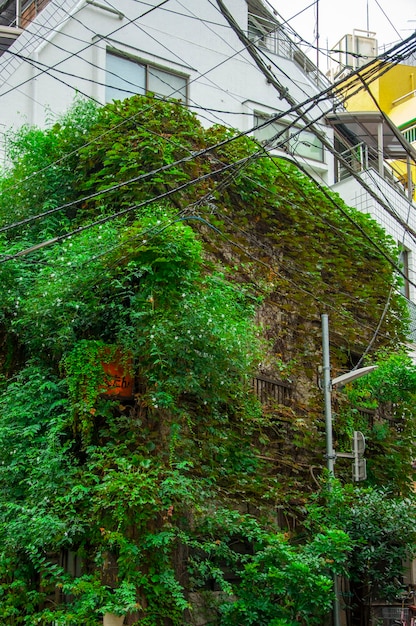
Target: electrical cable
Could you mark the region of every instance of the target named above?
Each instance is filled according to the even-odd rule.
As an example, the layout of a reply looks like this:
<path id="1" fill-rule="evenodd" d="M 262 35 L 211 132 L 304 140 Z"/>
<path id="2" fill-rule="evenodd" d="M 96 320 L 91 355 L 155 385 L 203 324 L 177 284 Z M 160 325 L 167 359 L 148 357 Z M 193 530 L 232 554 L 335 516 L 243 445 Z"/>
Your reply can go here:
<path id="1" fill-rule="evenodd" d="M 10 255 L 6 258 L 1 261 L 0 262 L 19 257 L 39 249 L 58 242 L 63 240 L 69 237 L 82 231 L 114 218 L 120 216 L 118 215 L 123 214 L 132 209 L 137 208 L 134 206 L 118 214 L 107 217 L 97 221 L 93 224 L 89 224 L 86 226 L 66 234 L 60 237 L 47 241 L 15 254 L 16 255 Z M 152 202 L 156 199 L 154 198 L 146 201 L 137 206 L 142 206 Z M 161 198 L 162 197 L 166 197 L 169 193 L 172 193 L 177 190 L 172 190 L 172 192 L 168 192 L 168 194 L 162 194 Z M 185 184 L 187 186 L 195 181 L 190 181 L 192 182 Z M 311 296 L 314 294 L 308 292 Z M 214 174 L 219 172 L 217 170 Z M 306 292 L 308 290 L 303 290 Z"/>
<path id="2" fill-rule="evenodd" d="M 156 10 L 171 0 L 161 0 L 158 5 L 154 6 L 140 15 L 132 19 L 127 20 L 127 22 L 109 33 L 105 36 L 101 35 L 97 36 L 98 40 L 102 40 L 111 36 L 118 32 L 130 24 Z M 53 65 L 49 67 L 49 71 L 53 69 L 90 48 L 97 44 L 97 39 L 87 44 L 80 50 L 71 54 L 67 57 L 57 62 Z M 7 91 L 1 93 L 0 96 L 4 96 L 16 89 L 39 77 L 41 74 L 46 73 L 44 69 L 35 76 L 29 78 L 14 86 Z"/>
<path id="3" fill-rule="evenodd" d="M 135 22 L 135 24 L 136 24 L 136 23 Z"/>
<path id="4" fill-rule="evenodd" d="M 265 262 L 254 255 L 246 248 L 237 242 L 231 239 L 214 226 L 208 220 L 197 215 L 183 215 L 177 214 L 174 219 L 170 220 L 162 226 L 156 232 L 152 226 L 148 231 L 143 231 L 125 241 L 120 244 L 116 244 L 99 255 L 96 255 L 88 261 L 84 261 L 83 264 L 92 262 L 98 258 L 111 252 L 115 249 L 135 240 L 141 238 L 146 234 L 146 239 L 142 241 L 142 245 L 147 245 L 155 237 L 167 228 L 178 222 L 195 219 L 203 223 L 222 237 L 227 243 L 240 250 L 247 257 L 266 268 L 270 272 L 279 277 L 279 274 L 270 264 Z M 339 312 L 335 307 L 326 302 L 325 303 L 312 292 L 303 287 L 296 282 L 289 278 L 289 275 L 283 278 L 297 290 L 302 292 L 309 296 L 319 304 L 324 304 L 329 309 Z M 369 326 L 359 322 L 359 326 L 367 331 L 373 330 Z M 231 222 L 234 228 L 235 224 L 226 216 L 222 216 L 226 219 Z M 288 293 L 285 298 L 295 301 Z M 341 315 L 349 319 L 348 316 L 341 311 Z M 257 286 L 255 288 L 258 292 L 263 293 Z M 282 266 L 281 260 L 279 260 L 277 265 Z M 127 257 L 121 257 L 118 261 L 125 259 Z M 274 254 L 269 252 L 270 256 L 274 257 Z M 148 237 L 149 232 L 152 236 Z"/>
<path id="5" fill-rule="evenodd" d="M 396 33 L 401 41 L 403 38 L 398 31 L 390 19 L 387 15 L 384 10 L 381 6 L 378 0 L 375 0 L 376 3 L 379 8 L 390 25 Z"/>
<path id="6" fill-rule="evenodd" d="M 316 296 L 307 290 L 306 290 L 295 283 L 289 279 L 288 279 L 294 286 L 298 286 L 298 288 L 303 289 L 305 293 L 307 293 L 316 299 Z M 217 195 L 224 185 L 224 181 L 222 181 L 218 184 L 217 185 L 216 189 Z M 203 198 L 199 200 L 192 206 L 196 206 L 196 204 L 201 204 L 204 202 L 204 198 Z M 228 176 L 229 180 L 231 178 L 233 179 L 235 175 L 233 172 L 232 174 Z M 386 256 L 386 260 L 391 264 L 393 263 L 392 260 L 387 257 Z M 266 152 L 265 156 L 270 159 L 270 156 L 268 152 Z M 244 167 L 245 163 L 242 163 L 239 167 L 239 168 Z M 303 273 L 298 267 L 297 273 Z M 262 247 L 257 240 L 256 245 Z M 398 267 L 396 266 L 393 268 L 400 271 Z M 354 222 L 351 217 L 351 220 L 355 226 L 356 226 L 355 222 Z M 282 263 L 280 259 L 279 264 L 282 267 Z M 230 180 L 228 183 L 225 180 L 225 185 L 229 184 Z M 350 294 L 343 294 L 345 295 L 349 297 L 350 297 Z M 213 192 L 208 192 L 208 196 Z M 368 236 L 367 234 L 367 238 L 371 241 Z M 382 253 L 384 251 L 378 250 Z M 226 216 L 222 216 L 223 219 Z M 227 221 L 230 221 L 229 217 Z M 312 181 L 315 182 L 317 181 Z M 205 198 L 206 200 L 206 195 Z M 365 235 L 365 230 L 364 233 Z"/>
<path id="7" fill-rule="evenodd" d="M 201 175 L 196 178 L 186 182 L 172 189 L 146 200 L 128 207 L 110 215 L 105 216 L 86 225 L 77 228 L 69 232 L 39 243 L 13 254 L 0 257 L 0 264 L 19 257 L 24 256 L 32 252 L 65 240 L 77 234 L 94 227 L 125 215 L 136 209 L 141 208 L 162 199 L 169 197 L 178 192 L 186 189 L 196 183 L 213 177 L 235 166 L 235 163 L 231 163 L 218 170 Z M 250 159 L 252 155 L 241 160 L 241 161 Z"/>
<path id="8" fill-rule="evenodd" d="M 246 41 L 247 48 L 256 60 L 260 70 L 277 90 L 280 96 L 287 100 L 289 104 L 294 105 L 293 98 L 289 96 L 288 91 L 282 92 L 282 86 L 278 81 L 271 79 L 271 75 L 270 66 L 266 67 L 260 60 L 251 42 L 247 38 L 226 8 L 222 0 L 217 0 L 218 5 L 233 29 L 242 41 Z M 349 172 L 373 198 L 405 228 L 411 230 L 408 225 L 404 224 L 400 218 L 392 212 L 388 204 L 379 199 L 372 189 L 360 178 L 347 161 L 340 156 L 326 139 L 322 133 L 318 131 L 314 125 L 309 123 L 306 116 L 302 114 L 302 119 L 310 126 L 312 131 L 322 142 L 325 147 L 340 160 Z M 404 43 L 406 44 L 414 40 L 414 36 L 410 36 Z M 373 66 L 372 61 L 364 67 L 364 71 L 369 66 Z M 302 112 L 301 106 L 298 106 L 297 111 Z M 384 56 L 391 55 L 392 51 L 390 51 Z M 412 234 L 416 237 L 416 232 L 412 230 Z M 397 50 L 397 45 L 393 50 Z"/>
<path id="9" fill-rule="evenodd" d="M 38 38 L 48 42 L 52 46 L 56 48 L 69 54 L 69 56 L 59 62 L 62 63 L 71 58 L 75 56 L 92 67 L 101 70 L 102 68 L 98 66 L 89 60 L 81 56 L 79 52 L 75 52 L 69 53 L 70 52 L 61 46 L 59 46 L 54 42 L 47 39 L 49 38 L 39 35 L 41 34 L 37 33 Z M 55 72 L 60 72 L 78 79 L 83 80 L 87 80 L 95 84 L 103 84 L 98 81 L 84 77 L 84 76 L 74 74 L 69 72 L 65 72 L 61 70 L 56 68 L 57 63 L 53 66 L 48 66 L 47 70 L 44 69 L 42 72 L 48 73 L 52 78 L 56 78 L 55 75 L 50 74 L 51 69 Z M 91 29 L 83 22 L 75 17 L 76 16 L 65 11 L 65 15 L 70 19 L 77 21 L 82 27 L 88 30 L 96 37 L 95 31 Z M 67 36 L 82 42 L 87 45 L 80 51 L 84 51 L 88 46 L 95 45 L 95 41 L 93 44 L 86 42 L 82 39 L 73 37 L 64 33 Z M 143 32 L 147 32 L 139 26 L 136 21 L 132 21 L 132 23 L 135 27 L 140 28 Z M 115 31 L 107 35 L 99 36 L 104 40 L 109 38 Z M 12 55 L 13 53 L 17 58 L 19 53 L 14 53 L 6 48 L 5 51 Z M 140 86 L 130 81 L 126 80 L 125 82 L 133 86 L 138 87 Z M 157 42 L 171 52 L 169 53 L 176 55 L 160 41 Z M 28 57 L 21 55 L 20 59 L 28 61 Z M 133 94 L 137 93 L 137 90 L 133 90 L 129 93 Z M 22 86 L 22 84 L 12 87 L 12 89 Z M 1 95 L 8 95 L 9 91 L 0 94 Z M 179 56 L 178 58 L 183 62 L 185 62 Z M 220 87 L 216 84 L 216 88 L 220 89 Z M 210 81 L 211 83 L 215 85 L 214 81 Z M 63 10 L 60 6 L 59 10 Z M 244 49 L 240 50 L 244 52 Z M 126 94 L 128 90 L 125 90 Z M 108 72 L 111 74 L 113 72 Z M 199 80 L 199 77 L 196 78 Z M 150 35 L 147 33 L 149 37 Z"/>
<path id="10" fill-rule="evenodd" d="M 74 203 L 82 201 L 84 201 L 89 198 L 94 197 L 101 195 L 103 195 L 103 191 L 101 191 L 86 197 L 85 197 L 79 200 L 74 202 Z M 120 186 L 131 183 L 133 181 L 126 181 L 126 182 L 116 185 L 114 187 L 107 189 L 109 190 L 104 190 L 105 192 L 120 188 Z M 33 216 L 24 222 L 19 222 L 17 225 L 21 226 L 23 223 L 27 223 L 27 221 L 32 221 L 34 218 L 43 216 L 45 214 L 42 214 L 37 216 Z M 147 176 L 152 175 L 157 172 L 149 172 L 149 173 L 142 175 L 141 174 L 138 178 L 140 179 Z M 58 207 L 54 209 L 53 209 L 47 213 L 55 212 L 58 208 L 59 209 L 63 207 Z M 212 147 L 211 147 L 207 149 L 201 152 L 203 152 L 203 153 L 213 149 Z M 167 166 L 164 166 L 164 169 L 168 168 L 168 167 L 176 164 L 171 164 Z M 195 154 L 191 155 L 193 156 L 187 158 L 195 158 Z M 5 227 L 4 230 L 6 230 L 10 227 Z M 65 205 L 66 208 L 69 205 Z M 235 166 L 237 164 L 234 164 L 234 168 Z M 136 180 L 138 179 L 134 179 L 132 180 Z M 150 199 L 151 203 L 152 199 Z M 73 204 L 72 202 L 71 205 Z"/>
<path id="11" fill-rule="evenodd" d="M 106 194 L 117 190 L 128 185 L 141 181 L 154 175 L 178 166 L 204 155 L 232 142 L 239 138 L 248 134 L 254 130 L 251 128 L 246 131 L 242 131 L 213 145 L 195 152 L 187 156 L 150 171 L 141 174 L 128 180 L 117 183 L 105 189 L 97 191 L 83 197 L 53 208 L 11 224 L 0 227 L 0 233 L 5 232 L 13 228 L 20 227 L 42 218 L 47 217 L 57 212 Z M 255 127 L 256 129 L 261 128 L 270 124 L 269 119 L 262 124 Z"/>

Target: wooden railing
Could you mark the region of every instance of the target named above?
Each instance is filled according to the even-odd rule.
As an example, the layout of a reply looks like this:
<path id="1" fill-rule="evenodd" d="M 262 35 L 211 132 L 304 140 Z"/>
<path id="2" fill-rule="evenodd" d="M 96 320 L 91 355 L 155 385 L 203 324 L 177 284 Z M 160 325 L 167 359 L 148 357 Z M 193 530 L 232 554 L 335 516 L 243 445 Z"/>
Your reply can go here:
<path id="1" fill-rule="evenodd" d="M 376 422 L 387 422 L 391 427 L 400 428 L 401 421 L 401 417 L 396 406 L 392 402 L 380 404 L 376 409 L 371 409 L 358 406 L 354 407 L 358 414 L 367 421 L 369 427 L 373 427 Z"/>
<path id="2" fill-rule="evenodd" d="M 266 403 L 273 401 L 282 404 L 287 404 L 290 402 L 292 395 L 292 388 L 290 384 L 279 380 L 274 380 L 262 376 L 258 376 L 252 379 L 254 392 L 261 403 Z"/>

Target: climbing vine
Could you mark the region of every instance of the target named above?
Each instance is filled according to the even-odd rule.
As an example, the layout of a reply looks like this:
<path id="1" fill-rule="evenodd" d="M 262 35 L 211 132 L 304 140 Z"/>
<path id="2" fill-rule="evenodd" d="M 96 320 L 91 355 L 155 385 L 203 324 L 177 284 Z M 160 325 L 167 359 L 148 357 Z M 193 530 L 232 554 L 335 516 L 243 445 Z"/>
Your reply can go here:
<path id="1" fill-rule="evenodd" d="M 3 288 L 0 298 L 1 361 L 0 438 L 0 618 L 11 624 L 100 624 L 105 613 L 125 615 L 127 624 L 184 626 L 195 612 L 206 613 L 206 622 L 226 626 L 320 624 L 332 604 L 332 572 L 344 573 L 355 544 L 343 530 L 328 523 L 312 538 L 296 527 L 305 520 L 308 499 L 324 473 L 322 399 L 316 382 L 320 353 L 319 317 L 323 308 L 331 311 L 334 368 L 348 367 L 352 352 L 365 348 L 381 316 L 390 286 L 398 282 L 387 259 L 396 255 L 395 245 L 376 223 L 319 190 L 306 176 L 286 161 L 266 158 L 255 142 L 218 126 L 204 131 L 195 116 L 175 102 L 167 103 L 143 96 L 97 108 L 81 101 L 46 131 L 26 127 L 10 137 L 10 164 L 0 180 L 0 276 Z M 396 395 L 385 398 L 386 385 L 368 387 L 368 396 L 403 407 L 401 440 L 386 437 L 381 451 L 374 430 L 372 472 L 374 485 L 386 477 L 380 470 L 380 456 L 403 449 L 388 482 L 399 491 L 410 477 L 409 443 L 413 434 L 413 383 L 390 371 Z M 389 352 L 406 337 L 405 304 L 395 293 L 374 346 Z M 261 374 L 287 383 L 289 401 L 267 398 L 262 406 L 252 389 L 252 379 Z M 117 384 L 107 367 L 116 357 L 132 393 L 117 394 Z M 355 428 L 353 414 L 345 412 L 337 427 L 340 441 Z"/>

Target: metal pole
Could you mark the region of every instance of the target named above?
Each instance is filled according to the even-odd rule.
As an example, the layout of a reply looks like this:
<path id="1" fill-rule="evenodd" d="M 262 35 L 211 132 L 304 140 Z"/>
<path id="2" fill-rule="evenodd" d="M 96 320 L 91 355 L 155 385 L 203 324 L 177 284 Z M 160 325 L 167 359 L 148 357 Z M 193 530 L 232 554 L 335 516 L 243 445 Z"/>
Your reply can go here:
<path id="1" fill-rule="evenodd" d="M 381 176 L 384 176 L 384 143 L 383 122 L 381 121 L 378 125 L 377 132 L 378 140 L 377 138 L 378 144 L 378 171 Z"/>
<path id="2" fill-rule="evenodd" d="M 328 314 L 322 314 L 321 318 L 322 322 L 322 339 L 323 361 L 323 385 L 324 397 L 325 419 L 326 443 L 326 448 L 327 466 L 330 478 L 334 477 L 335 452 L 333 448 L 332 429 L 331 389 L 330 361 L 329 344 Z M 333 577 L 334 598 L 333 607 L 333 622 L 334 626 L 340 626 L 340 611 L 338 591 L 338 578 L 334 572 Z"/>
<path id="3" fill-rule="evenodd" d="M 408 198 L 409 202 L 412 202 L 413 198 L 413 188 L 412 171 L 410 155 L 407 155 L 407 180 L 408 194 Z"/>
<path id="4" fill-rule="evenodd" d="M 21 27 L 22 6 L 22 1 L 20 0 L 16 0 L 16 27 L 19 28 Z"/>
<path id="5" fill-rule="evenodd" d="M 323 387 L 324 397 L 325 419 L 326 445 L 327 468 L 331 477 L 334 477 L 334 471 L 335 453 L 333 448 L 332 431 L 331 389 L 330 361 L 329 348 L 329 339 L 328 318 L 328 314 L 322 314 L 322 339 L 323 361 Z"/>

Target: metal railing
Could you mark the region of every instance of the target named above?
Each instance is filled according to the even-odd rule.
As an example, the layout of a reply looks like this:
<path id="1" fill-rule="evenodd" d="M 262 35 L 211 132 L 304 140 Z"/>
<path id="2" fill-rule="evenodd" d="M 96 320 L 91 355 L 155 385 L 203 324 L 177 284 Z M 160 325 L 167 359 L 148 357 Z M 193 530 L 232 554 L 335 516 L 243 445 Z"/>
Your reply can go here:
<path id="1" fill-rule="evenodd" d="M 330 84 L 329 80 L 326 77 L 306 55 L 290 38 L 283 29 L 281 25 L 260 15 L 248 13 L 248 38 L 261 47 L 263 47 L 274 54 L 291 60 L 297 64 L 308 77 L 317 85 L 320 90 L 326 89 Z"/>
<path id="2" fill-rule="evenodd" d="M 21 27 L 26 28 L 36 17 L 45 7 L 49 4 L 50 0 L 32 0 L 29 2 L 24 3 L 21 16 Z"/>
<path id="3" fill-rule="evenodd" d="M 7 4 L 6 8 L 2 10 L 0 8 L 0 20 L 3 25 L 5 25 L 16 28 L 26 28 L 45 7 L 49 4 L 50 0 L 28 0 L 24 1 L 16 0 L 11 5 Z"/>
<path id="4" fill-rule="evenodd" d="M 345 150 L 339 153 L 340 158 L 336 160 L 336 180 L 339 182 L 350 178 L 352 175 L 348 167 L 358 174 L 358 173 L 373 169 L 399 193 L 403 196 L 407 197 L 407 189 L 403 182 L 403 173 L 396 170 L 392 165 L 385 162 L 383 164 L 383 174 L 379 173 L 379 162 L 377 152 L 364 143 L 360 143 Z"/>
<path id="5" fill-rule="evenodd" d="M 342 152 L 340 154 L 341 159 L 337 160 L 337 180 L 340 181 L 347 179 L 351 176 L 348 166 L 354 171 L 358 173 L 369 168 L 368 147 L 366 144 L 362 143 L 352 147 L 348 148 Z M 346 162 L 347 166 L 343 163 Z"/>

